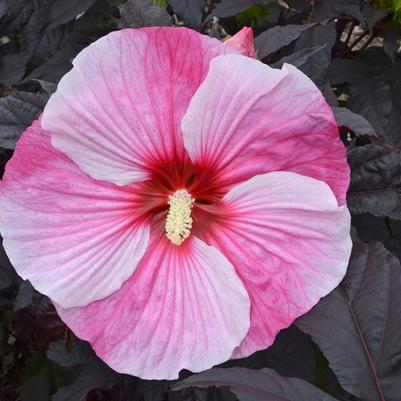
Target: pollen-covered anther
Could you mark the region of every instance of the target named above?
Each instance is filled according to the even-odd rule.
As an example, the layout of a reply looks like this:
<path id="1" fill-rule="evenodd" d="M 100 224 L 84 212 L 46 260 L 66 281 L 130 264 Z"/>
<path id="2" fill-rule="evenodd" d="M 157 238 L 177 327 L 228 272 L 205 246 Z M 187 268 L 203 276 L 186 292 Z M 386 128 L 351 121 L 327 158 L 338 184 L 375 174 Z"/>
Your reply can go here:
<path id="1" fill-rule="evenodd" d="M 191 214 L 192 208 L 195 200 L 191 196 L 185 189 L 180 189 L 169 196 L 168 204 L 170 205 L 166 221 L 165 228 L 167 238 L 175 245 L 180 245 L 190 236 L 193 221 Z"/>

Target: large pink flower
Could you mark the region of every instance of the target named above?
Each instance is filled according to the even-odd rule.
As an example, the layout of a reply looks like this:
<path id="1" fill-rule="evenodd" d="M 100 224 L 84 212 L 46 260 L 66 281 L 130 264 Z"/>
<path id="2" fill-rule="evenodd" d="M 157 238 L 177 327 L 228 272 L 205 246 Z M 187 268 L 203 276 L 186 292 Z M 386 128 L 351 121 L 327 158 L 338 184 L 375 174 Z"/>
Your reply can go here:
<path id="1" fill-rule="evenodd" d="M 81 338 L 89 341 L 99 356 L 117 371 L 148 378 L 176 378 L 182 368 L 198 372 L 233 357 L 243 357 L 272 344 L 277 333 L 311 308 L 322 297 L 334 289 L 344 276 L 350 252 L 349 214 L 344 203 L 350 175 L 332 112 L 313 83 L 292 65 L 286 65 L 279 71 L 238 53 L 247 46 L 231 42 L 232 47 L 184 28 L 154 28 L 114 32 L 91 45 L 74 60 L 74 68 L 63 78 L 40 119 L 23 134 L 2 181 L 0 201 L 0 225 L 6 251 L 19 274 L 54 301 L 63 320 Z"/>

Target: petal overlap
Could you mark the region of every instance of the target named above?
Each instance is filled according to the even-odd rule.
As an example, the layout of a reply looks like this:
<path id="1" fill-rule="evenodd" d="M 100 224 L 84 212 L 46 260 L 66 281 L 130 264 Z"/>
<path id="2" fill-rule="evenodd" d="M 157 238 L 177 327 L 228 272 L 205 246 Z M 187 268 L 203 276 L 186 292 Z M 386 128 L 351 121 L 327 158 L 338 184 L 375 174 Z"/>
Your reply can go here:
<path id="1" fill-rule="evenodd" d="M 312 178 L 289 172 L 277 172 L 257 176 L 231 190 L 222 200 L 225 217 L 220 224 L 214 225 L 204 239 L 210 244 L 217 247 L 231 261 L 242 280 L 249 294 L 251 301 L 251 328 L 246 338 L 238 349 L 234 352 L 233 357 L 243 357 L 270 346 L 279 331 L 289 326 L 296 318 L 305 313 L 315 305 L 321 297 L 325 296 L 337 286 L 345 274 L 351 249 L 350 228 L 350 216 L 346 207 L 337 205 L 335 196 L 326 184 Z"/>
<path id="2" fill-rule="evenodd" d="M 191 98 L 206 75 L 211 58 L 236 51 L 218 41 L 185 28 L 166 28 L 127 29 L 111 33 L 87 47 L 75 59 L 73 68 L 59 83 L 57 92 L 51 97 L 44 111 L 42 126 L 51 133 L 53 145 L 77 163 L 81 169 L 93 177 L 120 185 L 124 185 L 148 179 L 153 165 L 170 160 L 181 162 L 187 157 L 184 150 L 180 124 Z"/>
<path id="3" fill-rule="evenodd" d="M 23 135 L 18 144 L 14 156 L 8 164 L 0 188 L 0 227 L 5 249 L 10 259 L 20 276 L 31 281 L 35 288 L 65 307 L 84 305 L 107 296 L 120 288 L 123 282 L 131 276 L 146 250 L 149 242 L 149 227 L 135 212 L 137 193 L 135 186 L 122 188 L 105 182 L 95 180 L 86 175 L 66 156 L 51 146 L 49 135 L 40 128 L 40 124 L 37 120 Z"/>
<path id="4" fill-rule="evenodd" d="M 330 109 L 319 91 L 309 78 L 291 65 L 284 65 L 281 70 L 271 68 L 254 59 L 239 55 L 219 56 L 212 60 L 208 74 L 192 99 L 182 122 L 184 145 L 195 164 L 210 166 L 217 172 L 223 185 L 231 187 L 256 175 L 276 171 L 291 171 L 324 181 L 332 188 L 340 204 L 344 204 L 349 182 L 349 170 L 345 157 L 345 149 L 339 138 L 337 125 Z"/>
<path id="5" fill-rule="evenodd" d="M 141 264 L 133 276 L 123 286 L 121 290 L 107 298 L 82 308 L 65 309 L 58 307 L 59 314 L 69 327 L 80 337 L 90 342 L 96 353 L 116 371 L 130 374 L 147 379 L 177 379 L 180 369 L 188 369 L 195 372 L 209 368 L 228 359 L 234 349 L 245 336 L 249 328 L 250 305 L 248 295 L 232 266 L 220 252 L 195 237 L 188 239 L 186 243 L 180 247 L 173 246 L 164 236 L 155 235 Z"/>

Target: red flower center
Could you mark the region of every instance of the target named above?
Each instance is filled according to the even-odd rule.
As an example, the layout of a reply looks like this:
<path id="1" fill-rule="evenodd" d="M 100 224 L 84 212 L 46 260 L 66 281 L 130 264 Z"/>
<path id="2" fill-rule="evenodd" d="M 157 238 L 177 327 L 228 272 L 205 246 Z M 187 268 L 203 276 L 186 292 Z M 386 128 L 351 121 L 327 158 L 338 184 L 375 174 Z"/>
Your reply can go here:
<path id="1" fill-rule="evenodd" d="M 182 194 L 182 191 L 186 192 L 191 200 L 190 216 L 191 218 L 191 232 L 196 232 L 198 236 L 206 229 L 211 220 L 215 221 L 217 217 L 215 212 L 219 201 L 224 195 L 226 191 L 222 182 L 219 178 L 216 169 L 209 166 L 201 165 L 194 165 L 187 156 L 181 159 L 177 158 L 173 160 L 160 162 L 152 164 L 150 178 L 141 184 L 142 187 L 140 191 L 142 195 L 139 201 L 139 208 L 143 209 L 143 216 L 151 220 L 158 229 L 166 230 L 165 226 L 169 216 L 171 216 L 179 210 L 183 213 L 180 218 L 176 213 L 177 219 L 182 218 L 187 211 L 178 208 L 178 204 L 171 201 L 175 194 Z M 171 210 L 175 207 L 175 212 Z"/>

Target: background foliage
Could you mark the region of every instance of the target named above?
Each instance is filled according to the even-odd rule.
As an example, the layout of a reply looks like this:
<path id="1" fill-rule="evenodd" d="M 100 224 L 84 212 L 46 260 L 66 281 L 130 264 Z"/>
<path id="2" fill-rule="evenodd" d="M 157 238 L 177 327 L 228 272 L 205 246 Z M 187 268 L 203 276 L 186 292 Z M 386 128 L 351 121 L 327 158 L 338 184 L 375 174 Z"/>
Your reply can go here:
<path id="1" fill-rule="evenodd" d="M 97 358 L 86 343 L 77 339 L 59 319 L 50 301 L 17 276 L 1 248 L 0 253 L 0 401 L 155 401 L 170 400 L 311 401 L 401 401 L 401 152 L 401 59 L 399 51 L 401 35 L 401 0 L 276 0 L 133 0 L 124 4 L 118 0 L 0 0 L 0 171 L 1 175 L 21 133 L 40 113 L 59 80 L 71 67 L 71 59 L 92 41 L 115 29 L 159 25 L 185 25 L 219 39 L 232 35 L 246 25 L 253 26 L 259 58 L 269 65 L 280 67 L 285 61 L 294 64 L 314 80 L 333 109 L 342 138 L 347 147 L 353 177 L 347 198 L 352 215 L 354 247 L 347 275 L 341 285 L 291 327 L 280 333 L 272 347 L 243 360 L 231 361 L 201 374 L 182 373 L 178 381 L 147 381 L 115 373 Z"/>

